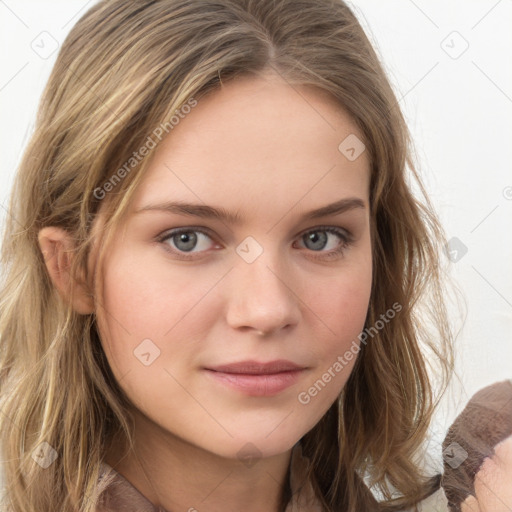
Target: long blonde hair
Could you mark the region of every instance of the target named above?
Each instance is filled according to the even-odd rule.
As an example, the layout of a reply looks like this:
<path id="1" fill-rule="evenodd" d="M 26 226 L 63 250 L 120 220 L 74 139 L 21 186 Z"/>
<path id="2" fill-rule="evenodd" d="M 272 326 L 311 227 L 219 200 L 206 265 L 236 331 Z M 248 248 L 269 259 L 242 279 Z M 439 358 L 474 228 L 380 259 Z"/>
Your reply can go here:
<path id="1" fill-rule="evenodd" d="M 302 438 L 303 452 L 312 460 L 310 478 L 325 511 L 392 510 L 412 506 L 439 487 L 439 475 L 425 476 L 419 457 L 434 409 L 452 374 L 452 335 L 447 316 L 441 255 L 445 236 L 415 168 L 409 133 L 396 98 L 372 46 L 351 10 L 341 0 L 103 0 L 86 12 L 70 32 L 62 46 L 40 104 L 35 129 L 15 177 L 2 248 L 3 289 L 1 295 L 0 340 L 0 384 L 1 388 L 0 447 L 4 460 L 6 510 L 10 512 L 93 512 L 97 498 L 96 486 L 104 450 L 115 436 L 123 435 L 131 445 L 132 426 L 127 399 L 116 382 L 102 350 L 94 315 L 78 315 L 53 287 L 38 245 L 38 231 L 47 225 L 66 228 L 76 242 L 72 272 L 77 277 L 86 270 L 99 208 L 108 220 L 100 231 L 102 255 L 152 158 L 146 158 L 130 168 L 104 197 L 105 185 L 159 126 L 169 127 L 171 117 L 233 77 L 252 75 L 271 69 L 291 84 L 310 84 L 331 94 L 349 113 L 361 131 L 371 163 L 370 203 L 374 282 L 365 326 L 369 329 L 394 302 L 402 306 L 400 313 L 375 333 L 369 343 L 362 345 L 355 367 L 340 396 L 317 425 Z M 39 453 L 56 460 L 43 468 L 35 462 Z M 421 202 L 412 192 L 408 180 L 413 178 L 423 196 Z M 438 391 L 427 366 L 427 358 L 437 371 Z M 99 279 L 98 264 L 91 279 Z"/>

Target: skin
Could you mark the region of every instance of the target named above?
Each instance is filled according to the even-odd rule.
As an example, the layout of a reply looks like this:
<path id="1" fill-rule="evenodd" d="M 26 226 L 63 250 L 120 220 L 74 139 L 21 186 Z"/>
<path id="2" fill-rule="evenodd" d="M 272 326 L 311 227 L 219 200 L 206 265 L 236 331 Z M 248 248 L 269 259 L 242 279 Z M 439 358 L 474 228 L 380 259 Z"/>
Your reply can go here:
<path id="1" fill-rule="evenodd" d="M 485 459 L 475 478 L 475 496 L 468 496 L 461 505 L 461 512 L 503 512 L 512 510 L 512 435 L 494 447 L 494 455 Z"/>
<path id="2" fill-rule="evenodd" d="M 337 148 L 350 133 L 363 138 L 348 114 L 324 92 L 305 86 L 291 87 L 279 77 L 269 74 L 256 78 L 241 78 L 204 98 L 157 147 L 147 173 L 132 202 L 130 210 L 104 261 L 104 292 L 99 305 L 87 296 L 86 286 L 73 298 L 74 309 L 83 314 L 96 313 L 102 344 L 115 377 L 133 404 L 136 452 L 123 457 L 122 446 L 113 445 L 105 459 L 154 504 L 172 510 L 276 512 L 294 444 L 318 422 L 339 395 L 355 363 L 354 357 L 307 405 L 299 402 L 298 395 L 313 385 L 348 350 L 363 328 L 370 300 L 372 269 L 369 209 L 369 163 L 365 152 L 351 162 Z M 203 367 L 251 359 L 259 361 L 286 359 L 306 367 L 295 384 L 273 396 L 249 396 L 212 380 Z M 63 252 L 73 244 L 67 233 L 49 226 L 39 233 L 40 246 L 47 258 L 48 271 L 63 297 L 68 297 L 66 276 L 70 255 Z M 134 212 L 143 206 L 171 200 L 204 203 L 238 213 L 244 220 L 239 224 L 160 211 Z M 180 238 L 157 241 L 158 235 L 180 227 L 206 228 L 210 234 L 200 235 L 189 262 L 179 258 Z M 362 199 L 365 207 L 306 221 L 304 213 L 350 196 Z M 147 367 L 133 353 L 145 338 L 152 341 L 161 354 Z M 264 251 L 250 264 L 235 250 L 250 235 Z M 326 256 L 344 244 L 338 236 L 315 228 L 332 225 L 351 234 L 353 242 L 331 260 Z M 302 236 L 309 230 L 328 237 L 326 243 L 314 245 Z M 250 465 L 237 454 L 250 442 L 256 461 Z"/>

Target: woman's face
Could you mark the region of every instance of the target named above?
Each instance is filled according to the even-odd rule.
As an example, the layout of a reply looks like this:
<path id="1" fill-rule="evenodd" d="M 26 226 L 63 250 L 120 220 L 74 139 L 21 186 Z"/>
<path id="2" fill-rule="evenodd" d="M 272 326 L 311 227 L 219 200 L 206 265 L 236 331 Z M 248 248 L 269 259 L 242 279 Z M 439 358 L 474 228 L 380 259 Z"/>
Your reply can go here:
<path id="1" fill-rule="evenodd" d="M 292 86 L 270 75 L 265 78 L 242 78 L 201 99 L 156 148 L 153 160 L 104 261 L 104 295 L 96 310 L 103 348 L 116 379 L 133 404 L 149 437 L 155 428 L 165 438 L 179 440 L 224 457 L 271 456 L 288 450 L 321 419 L 340 393 L 354 365 L 370 297 L 372 267 L 369 216 L 369 165 L 357 126 L 328 96 L 311 88 Z M 345 200 L 345 208 L 321 209 Z M 235 363 L 247 363 L 237 368 L 220 368 Z"/>

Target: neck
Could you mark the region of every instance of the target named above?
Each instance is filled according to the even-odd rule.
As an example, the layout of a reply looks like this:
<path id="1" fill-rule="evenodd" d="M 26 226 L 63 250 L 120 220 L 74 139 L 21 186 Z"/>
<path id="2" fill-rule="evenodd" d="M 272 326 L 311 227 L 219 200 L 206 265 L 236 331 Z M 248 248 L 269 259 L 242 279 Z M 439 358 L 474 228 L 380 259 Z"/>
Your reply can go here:
<path id="1" fill-rule="evenodd" d="M 278 455 L 250 462 L 237 459 L 226 458 L 191 444 L 165 431 L 145 417 L 136 413 L 135 420 L 134 449 L 129 451 L 118 441 L 113 443 L 106 454 L 105 461 L 127 480 L 156 507 L 162 507 L 169 512 L 179 511 L 200 512 L 207 510 L 211 512 L 280 512 L 280 505 L 287 480 L 291 454 L 291 450 Z"/>

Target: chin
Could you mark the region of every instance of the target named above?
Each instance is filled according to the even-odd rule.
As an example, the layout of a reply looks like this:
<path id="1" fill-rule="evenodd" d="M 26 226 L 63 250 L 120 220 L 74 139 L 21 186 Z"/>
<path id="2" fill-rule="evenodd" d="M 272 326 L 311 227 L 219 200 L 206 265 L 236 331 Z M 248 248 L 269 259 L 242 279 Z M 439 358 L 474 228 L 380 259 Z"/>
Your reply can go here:
<path id="1" fill-rule="evenodd" d="M 235 436 L 232 438 L 219 440 L 212 446 L 207 447 L 208 450 L 222 457 L 230 459 L 236 459 L 247 462 L 249 465 L 258 459 L 276 456 L 284 453 L 292 449 L 302 436 L 300 433 L 292 432 L 287 435 L 280 434 L 275 436 L 272 434 L 268 435 L 248 429 L 244 435 Z"/>

